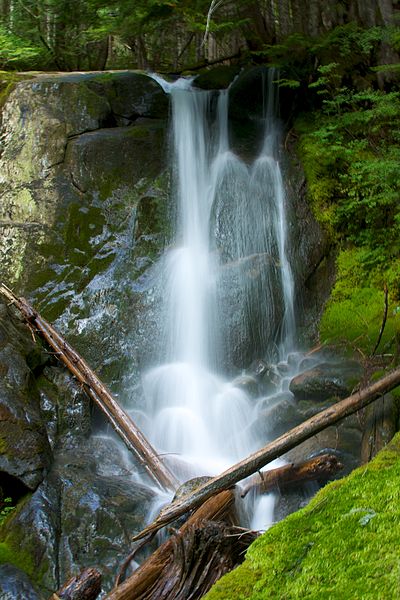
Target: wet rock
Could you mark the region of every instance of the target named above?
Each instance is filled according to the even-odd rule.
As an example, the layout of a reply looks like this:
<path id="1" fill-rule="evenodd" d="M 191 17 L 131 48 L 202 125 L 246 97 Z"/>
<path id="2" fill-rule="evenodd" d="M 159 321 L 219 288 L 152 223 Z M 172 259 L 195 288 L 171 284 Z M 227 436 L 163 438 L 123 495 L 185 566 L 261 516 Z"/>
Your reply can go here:
<path id="1" fill-rule="evenodd" d="M 233 386 L 243 391 L 250 397 L 254 398 L 258 397 L 259 393 L 259 385 L 256 378 L 255 378 L 250 375 L 242 375 L 234 379 L 232 383 Z"/>
<path id="2" fill-rule="evenodd" d="M 262 377 L 262 384 L 264 389 L 266 393 L 273 393 L 277 391 L 281 382 L 281 374 L 276 366 L 270 364 L 264 373 Z"/>
<path id="3" fill-rule="evenodd" d="M 109 93 L 106 92 L 106 96 L 110 103 L 113 114 L 116 118 L 122 117 L 131 121 L 139 117 L 147 117 L 161 119 L 167 119 L 169 110 L 169 98 L 164 92 L 159 84 L 145 73 L 131 72 L 114 72 L 111 77 L 111 83 L 112 87 Z"/>
<path id="4" fill-rule="evenodd" d="M 1 334 L 0 367 L 1 374 L 0 383 L 0 470 L 16 478 L 30 489 L 35 489 L 42 480 L 50 463 L 51 455 L 50 447 L 45 428 L 42 423 L 39 394 L 36 388 L 33 373 L 27 363 L 27 356 L 34 356 L 29 330 L 14 324 L 11 314 L 5 305 L 0 302 L 0 328 Z"/>
<path id="5" fill-rule="evenodd" d="M 298 409 L 297 404 L 294 400 L 292 394 L 288 392 L 284 392 L 259 400 L 257 405 L 258 411 L 258 417 L 254 427 L 258 435 L 268 439 L 272 439 L 284 433 L 300 423 L 305 419 L 302 414 Z"/>
<path id="6" fill-rule="evenodd" d="M 183 497 L 184 496 L 191 493 L 196 489 L 207 482 L 212 478 L 208 476 L 202 476 L 200 477 L 196 477 L 189 480 L 182 484 L 177 490 L 174 496 L 173 501 Z"/>
<path id="7" fill-rule="evenodd" d="M 283 303 L 279 302 L 280 278 L 279 269 L 272 264 L 268 255 L 260 254 L 246 257 L 235 262 L 226 264 L 221 270 L 218 285 L 218 297 L 220 309 L 220 320 L 227 366 L 230 370 L 236 367 L 243 368 L 262 354 L 274 338 L 283 314 Z M 276 299 L 273 303 L 261 302 L 259 297 L 266 298 L 271 297 L 271 293 Z"/>
<path id="8" fill-rule="evenodd" d="M 0 531 L 0 538 L 12 555 L 18 550 L 20 556 L 25 558 L 24 569 L 41 590 L 47 593 L 58 588 L 75 572 L 87 566 L 101 566 L 105 592 L 111 588 L 121 560 L 130 544 L 131 537 L 143 527 L 153 499 L 153 491 L 134 481 L 135 468 L 119 450 L 119 445 L 111 437 L 90 438 L 86 444 L 82 443 L 78 450 L 64 446 L 56 456 L 50 473 L 33 495 L 25 500 Z"/>
<path id="9" fill-rule="evenodd" d="M 131 187 L 143 177 L 157 176 L 163 166 L 161 159 L 164 140 L 164 122 L 149 119 L 140 121 L 129 127 L 119 127 L 99 130 L 81 135 L 70 142 L 67 149 L 65 159 L 65 167 L 69 172 L 74 185 L 83 193 L 98 190 L 101 198 L 105 199 L 111 194 L 116 185 L 120 187 Z"/>
<path id="10" fill-rule="evenodd" d="M 47 417 L 46 422 L 49 438 L 54 445 L 78 445 L 90 435 L 91 431 L 92 407 L 89 399 L 83 391 L 80 385 L 70 373 L 61 367 L 47 367 L 37 382 L 38 389 L 40 394 L 43 415 Z"/>
<path id="11" fill-rule="evenodd" d="M 59 587 L 58 555 L 60 528 L 60 489 L 59 482 L 50 474 L 34 493 L 20 502 L 16 509 L 2 527 L 0 531 L 0 538 L 3 546 L 6 550 L 9 557 L 8 561 L 19 566 L 31 579 L 38 589 L 43 590 L 48 594 Z"/>
<path id="12" fill-rule="evenodd" d="M 200 74 L 194 79 L 193 84 L 196 87 L 208 90 L 215 90 L 228 88 L 240 71 L 240 67 L 236 65 L 220 65 L 220 66 L 207 70 Z"/>
<path id="13" fill-rule="evenodd" d="M 3 600 L 15 600 L 19 599 L 28 600 L 40 600 L 40 597 L 34 588 L 29 578 L 25 573 L 14 566 L 9 564 L 2 564 L 0 567 L 0 598 Z"/>
<path id="14" fill-rule="evenodd" d="M 254 120 L 263 118 L 265 109 L 264 102 L 264 94 L 266 90 L 266 85 L 268 72 L 265 67 L 256 67 L 243 70 L 230 87 L 229 100 L 229 114 L 231 118 L 239 120 L 249 119 Z"/>
<path id="15" fill-rule="evenodd" d="M 360 464 L 360 453 L 362 432 L 360 428 L 349 427 L 346 418 L 339 425 L 326 428 L 318 434 L 310 438 L 283 456 L 284 459 L 293 462 L 301 462 L 309 459 L 319 454 L 327 452 L 336 454 L 344 467 L 334 478 L 340 478 L 347 474 Z"/>
<path id="16" fill-rule="evenodd" d="M 248 369 L 248 374 L 253 377 L 257 379 L 262 377 L 267 371 L 269 367 L 268 363 L 261 359 L 257 359 L 253 361 Z"/>
<path id="17" fill-rule="evenodd" d="M 323 363 L 313 368 L 306 371 L 292 379 L 289 388 L 297 399 L 305 399 L 317 401 L 324 401 L 331 398 L 344 398 L 350 394 L 360 381 L 363 373 L 361 366 L 357 363 L 351 362 L 346 363 Z"/>
<path id="18" fill-rule="evenodd" d="M 79 147 L 78 140 L 91 132 L 107 130 L 117 125 L 117 118 L 138 120 L 143 117 L 158 117 L 160 122 L 168 113 L 168 99 L 159 85 L 146 75 L 137 73 L 71 74 L 60 76 L 45 75 L 18 83 L 4 105 L 2 122 L 3 150 L 0 162 L 0 186 L 2 193 L 0 216 L 2 235 L 0 239 L 0 275 L 10 283 L 25 289 L 41 288 L 44 281 L 55 277 L 53 271 L 57 264 L 59 276 L 64 264 L 64 247 L 77 242 L 76 237 L 70 235 L 76 227 L 80 227 L 79 242 L 73 253 L 78 268 L 69 269 L 60 279 L 65 280 L 72 276 L 82 275 L 82 265 L 95 266 L 87 255 L 88 246 L 82 251 L 82 238 L 97 240 L 91 246 L 98 246 L 107 220 L 96 202 L 119 192 L 121 201 L 130 204 L 127 186 L 136 183 L 147 176 L 153 181 L 165 150 L 161 143 L 162 134 L 143 124 L 124 134 L 104 134 L 91 153 L 92 165 L 83 150 L 78 158 L 82 163 L 78 169 L 65 163 L 67 146 Z M 136 149 L 135 161 L 126 161 L 127 137 Z M 100 143 L 104 145 L 102 156 L 107 155 L 107 164 L 102 164 L 97 151 Z M 107 255 L 102 255 L 95 263 L 107 262 Z M 83 188 L 90 197 L 83 198 Z M 79 178 L 80 173 L 83 179 L 81 190 Z M 144 155 L 149 169 L 145 171 Z M 155 145 L 149 150 L 151 139 Z"/>

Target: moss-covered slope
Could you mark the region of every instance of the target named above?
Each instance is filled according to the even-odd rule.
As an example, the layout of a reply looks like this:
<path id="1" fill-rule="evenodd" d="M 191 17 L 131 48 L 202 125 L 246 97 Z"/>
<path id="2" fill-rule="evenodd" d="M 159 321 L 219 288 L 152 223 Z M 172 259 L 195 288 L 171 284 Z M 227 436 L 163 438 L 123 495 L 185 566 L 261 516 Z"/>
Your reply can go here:
<path id="1" fill-rule="evenodd" d="M 250 547 L 243 565 L 220 580 L 206 596 L 206 600 L 260 600 L 276 598 L 282 599 L 347 599 L 392 599 L 400 597 L 400 571 L 399 548 L 400 526 L 400 433 L 370 464 L 358 469 L 346 478 L 331 484 L 322 489 L 306 508 L 292 515 L 269 530 Z"/>

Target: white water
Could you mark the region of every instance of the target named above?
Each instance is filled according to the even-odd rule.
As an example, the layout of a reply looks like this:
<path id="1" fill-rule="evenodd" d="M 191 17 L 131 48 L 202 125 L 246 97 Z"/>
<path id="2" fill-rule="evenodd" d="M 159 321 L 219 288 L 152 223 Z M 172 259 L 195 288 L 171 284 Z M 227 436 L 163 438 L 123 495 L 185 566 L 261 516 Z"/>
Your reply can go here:
<path id="1" fill-rule="evenodd" d="M 217 372 L 217 365 L 223 363 L 220 321 L 224 313 L 221 304 L 220 284 L 224 263 L 240 264 L 238 284 L 246 315 L 255 339 L 266 347 L 271 336 L 269 325 L 283 307 L 279 340 L 274 340 L 280 360 L 293 348 L 294 322 L 293 299 L 293 281 L 286 253 L 285 197 L 281 171 L 277 160 L 278 136 L 273 113 L 273 95 L 270 87 L 267 102 L 264 143 L 258 159 L 249 167 L 230 151 L 228 135 L 228 92 L 219 93 L 215 122 L 210 122 L 211 93 L 191 89 L 189 82 L 181 81 L 167 86 L 172 98 L 172 131 L 174 148 L 173 171 L 177 211 L 175 244 L 164 259 L 164 290 L 168 314 L 159 365 L 144 374 L 143 385 L 146 401 L 146 416 L 143 422 L 144 429 L 152 443 L 166 458 L 172 470 L 181 481 L 200 475 L 211 475 L 219 473 L 265 443 L 255 432 L 258 417 L 257 402 Z M 273 501 L 264 499 L 256 506 L 253 526 L 266 527 L 272 520 Z M 255 282 L 248 281 L 248 261 L 260 256 L 262 268 Z M 262 318 L 259 313 L 260 302 L 264 304 Z"/>

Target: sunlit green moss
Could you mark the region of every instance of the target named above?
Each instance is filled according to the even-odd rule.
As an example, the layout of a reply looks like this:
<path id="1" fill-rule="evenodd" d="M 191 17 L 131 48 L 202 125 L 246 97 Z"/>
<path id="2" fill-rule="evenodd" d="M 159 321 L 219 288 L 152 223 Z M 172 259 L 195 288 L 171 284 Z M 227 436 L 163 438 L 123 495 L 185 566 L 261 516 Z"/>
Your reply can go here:
<path id="1" fill-rule="evenodd" d="M 400 433 L 370 464 L 358 469 L 346 478 L 332 483 L 320 491 L 306 508 L 292 515 L 270 529 L 250 547 L 243 565 L 220 580 L 204 598 L 208 600 L 263 600 L 275 598 L 284 599 L 371 599 L 369 600 L 400 598 L 400 564 L 398 552 L 400 529 Z"/>

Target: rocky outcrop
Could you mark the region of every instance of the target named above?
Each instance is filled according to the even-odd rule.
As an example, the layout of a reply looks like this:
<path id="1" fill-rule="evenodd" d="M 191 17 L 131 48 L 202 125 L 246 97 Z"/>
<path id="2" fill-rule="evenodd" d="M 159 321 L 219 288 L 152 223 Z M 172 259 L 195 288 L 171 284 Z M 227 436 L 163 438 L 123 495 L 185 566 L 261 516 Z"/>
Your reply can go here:
<path id="1" fill-rule="evenodd" d="M 146 319 L 146 312 L 154 312 L 151 277 L 141 284 L 134 283 L 152 264 L 163 248 L 169 232 L 165 146 L 166 119 L 169 106 L 168 98 L 158 84 L 145 74 L 133 72 L 43 75 L 17 83 L 3 108 L 1 171 L 0 182 L 2 201 L 0 212 L 0 279 L 13 286 L 17 293 L 27 294 L 49 320 L 56 321 L 61 330 L 68 330 L 70 339 L 94 367 L 102 362 L 102 376 L 110 383 L 120 380 L 121 372 L 127 372 L 126 364 L 137 364 L 139 345 L 146 351 L 146 340 L 136 332 Z M 127 313 L 129 306 L 141 306 L 140 315 Z M 109 358 L 107 364 L 101 359 L 106 344 Z M 132 337 L 128 345 L 126 335 L 132 331 Z"/>
<path id="2" fill-rule="evenodd" d="M 0 218 L 0 279 L 13 286 L 18 294 L 28 294 L 34 305 L 61 330 L 114 390 L 124 388 L 128 399 L 137 377 L 137 364 L 152 352 L 155 336 L 148 333 L 159 329 L 153 265 L 169 236 L 167 191 L 169 179 L 165 172 L 165 134 L 169 100 L 157 83 L 142 73 L 119 73 L 40 76 L 17 83 L 3 108 L 0 188 L 2 195 Z M 152 492 L 137 483 L 136 467 L 112 437 L 90 437 L 93 429 L 104 431 L 104 423 L 72 378 L 38 350 L 27 327 L 19 327 L 7 309 L 1 305 L 0 352 L 0 446 L 0 461 L 5 495 L 11 495 L 14 502 L 31 490 L 0 530 L 2 558 L 22 569 L 47 596 L 81 567 L 94 563 L 104 565 L 105 589 L 109 589 L 132 534 L 142 528 L 152 500 Z M 11 589 L 10 577 L 0 575 L 0 588 Z M 28 582 L 20 580 L 21 589 L 28 589 Z"/>
<path id="3" fill-rule="evenodd" d="M 131 72 L 78 74 L 40 76 L 17 83 L 2 108 L 2 152 L 0 160 L 0 190 L 2 197 L 0 216 L 0 225 L 3 234 L 0 246 L 1 277 L 25 290 L 36 288 L 38 282 L 31 280 L 36 270 L 47 268 L 49 253 L 60 265 L 63 252 L 54 248 L 54 229 L 68 231 L 70 218 L 69 209 L 75 204 L 88 213 L 98 199 L 106 200 L 114 193 L 126 194 L 126 186 L 134 184 L 146 177 L 150 180 L 157 175 L 164 166 L 163 138 L 163 124 L 168 114 L 168 99 L 158 84 L 145 74 Z M 87 225 L 92 235 L 86 234 L 87 243 L 101 231 L 101 224 L 90 222 L 90 216 Z M 95 148 L 106 148 L 107 167 L 102 163 L 97 164 L 100 154 Z M 137 123 L 142 118 L 157 119 L 158 129 L 153 121 Z M 87 157 L 88 141 L 94 145 Z M 80 175 L 85 179 L 83 187 L 79 187 Z M 139 167 L 135 170 L 135 156 Z M 81 231 L 80 240 L 86 233 Z M 32 265 L 27 272 L 26 265 Z M 151 148 L 149 161 L 149 144 Z"/>

